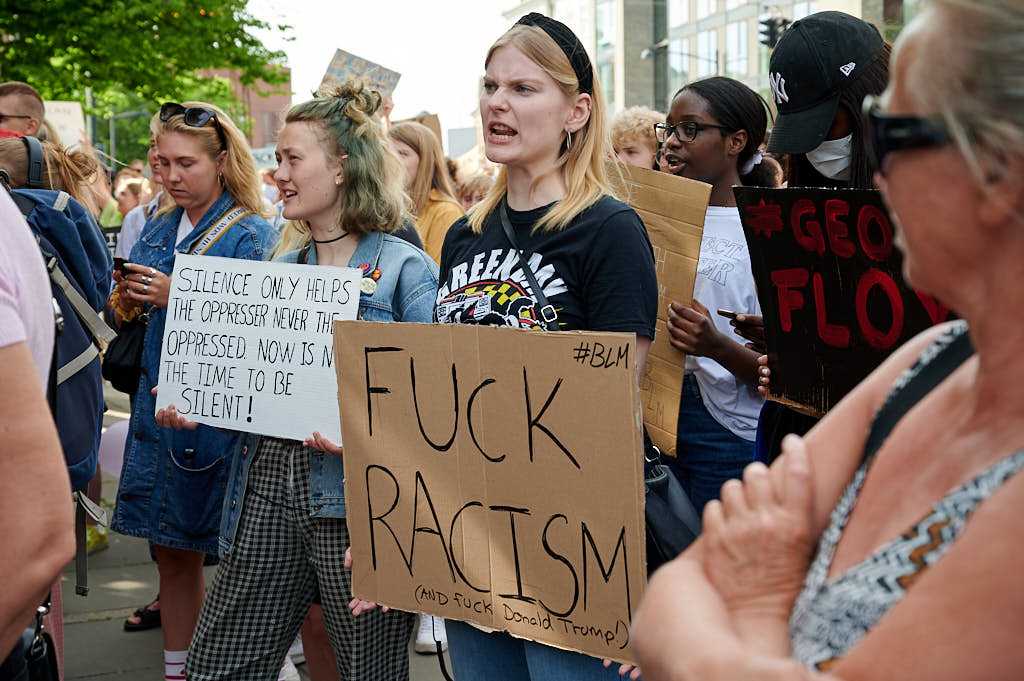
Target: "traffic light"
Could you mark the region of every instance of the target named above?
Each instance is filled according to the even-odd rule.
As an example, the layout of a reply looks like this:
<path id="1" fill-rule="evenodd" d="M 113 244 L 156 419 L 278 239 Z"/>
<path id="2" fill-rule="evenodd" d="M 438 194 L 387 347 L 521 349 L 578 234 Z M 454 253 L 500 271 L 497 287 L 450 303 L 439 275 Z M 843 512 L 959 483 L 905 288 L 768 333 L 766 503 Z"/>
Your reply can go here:
<path id="1" fill-rule="evenodd" d="M 760 21 L 759 38 L 759 42 L 770 49 L 774 49 L 778 43 L 782 34 L 789 25 L 789 21 L 779 17 L 771 17 Z"/>

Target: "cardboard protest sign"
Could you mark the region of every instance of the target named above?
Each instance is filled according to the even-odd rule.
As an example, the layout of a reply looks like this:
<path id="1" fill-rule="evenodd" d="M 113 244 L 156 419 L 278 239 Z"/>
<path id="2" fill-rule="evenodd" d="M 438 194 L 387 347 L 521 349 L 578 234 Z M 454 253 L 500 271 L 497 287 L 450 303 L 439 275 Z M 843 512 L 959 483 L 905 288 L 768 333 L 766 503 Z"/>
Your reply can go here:
<path id="1" fill-rule="evenodd" d="M 644 422 L 653 442 L 666 454 L 675 455 L 678 417 L 681 395 L 685 354 L 671 346 L 667 327 L 667 311 L 670 302 L 691 304 L 702 240 L 704 222 L 710 195 L 711 185 L 634 166 L 621 166 L 627 186 L 623 194 L 644 222 L 654 250 L 659 290 L 658 315 L 656 337 L 648 356 L 645 374 L 641 382 L 644 410 Z"/>
<path id="2" fill-rule="evenodd" d="M 636 385 L 635 344 L 633 334 L 576 332 L 548 333 L 478 326 L 340 322 L 335 324 L 335 347 L 345 448 L 345 496 L 354 562 L 352 591 L 360 597 L 407 611 L 418 611 L 466 621 L 568 649 L 629 661 L 629 624 L 644 589 L 646 574 L 640 401 Z"/>
<path id="3" fill-rule="evenodd" d="M 338 48 L 332 59 L 322 80 L 321 87 L 340 84 L 351 78 L 362 78 L 368 81 L 371 87 L 378 90 L 383 96 L 391 96 L 395 89 L 402 74 L 386 68 L 379 64 L 362 58 Z"/>
<path id="4" fill-rule="evenodd" d="M 86 136 L 85 120 L 81 104 L 76 101 L 44 101 L 45 119 L 55 129 L 59 138 L 59 144 L 68 147 L 77 147 Z"/>
<path id="5" fill-rule="evenodd" d="M 341 431 L 336 401 L 331 398 L 337 391 L 332 339 L 332 323 L 339 319 L 356 319 L 362 275 L 358 269 L 278 263 L 178 254 L 175 259 L 162 347 L 156 410 L 173 404 L 186 418 L 208 425 L 299 440 L 309 436 L 315 429 L 340 444 Z"/>
<path id="6" fill-rule="evenodd" d="M 735 193 L 741 213 L 765 325 L 773 398 L 814 415 L 824 414 L 897 348 L 925 328 L 951 318 L 950 311 L 935 299 L 910 289 L 902 277 L 902 256 L 894 246 L 894 226 L 878 191 L 843 189 L 775 189 L 735 187 Z"/>

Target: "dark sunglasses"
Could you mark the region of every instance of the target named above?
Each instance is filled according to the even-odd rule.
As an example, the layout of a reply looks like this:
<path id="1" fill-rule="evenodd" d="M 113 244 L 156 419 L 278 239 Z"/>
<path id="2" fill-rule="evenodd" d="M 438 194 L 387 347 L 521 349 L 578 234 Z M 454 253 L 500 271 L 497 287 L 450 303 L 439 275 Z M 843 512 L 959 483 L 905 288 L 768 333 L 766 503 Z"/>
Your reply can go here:
<path id="1" fill-rule="evenodd" d="M 673 133 L 682 142 L 691 143 L 695 140 L 699 133 L 706 129 L 718 129 L 724 131 L 731 131 L 731 129 L 725 126 L 699 123 L 694 121 L 686 121 L 674 125 L 666 124 L 654 124 L 656 140 L 661 143 L 666 143 Z"/>
<path id="2" fill-rule="evenodd" d="M 944 124 L 933 119 L 910 116 L 893 116 L 881 112 L 878 97 L 869 95 L 863 102 L 864 135 L 867 150 L 880 173 L 884 175 L 885 160 L 890 153 L 903 150 L 932 148 L 942 146 L 950 142 L 951 138 Z"/>
<path id="3" fill-rule="evenodd" d="M 167 102 L 160 106 L 159 117 L 160 121 L 165 122 L 178 115 L 183 116 L 183 121 L 187 126 L 199 128 L 203 127 L 212 120 L 223 150 L 227 150 L 227 143 L 226 136 L 215 112 L 209 109 L 198 107 L 186 107 L 181 104 L 172 102 Z"/>

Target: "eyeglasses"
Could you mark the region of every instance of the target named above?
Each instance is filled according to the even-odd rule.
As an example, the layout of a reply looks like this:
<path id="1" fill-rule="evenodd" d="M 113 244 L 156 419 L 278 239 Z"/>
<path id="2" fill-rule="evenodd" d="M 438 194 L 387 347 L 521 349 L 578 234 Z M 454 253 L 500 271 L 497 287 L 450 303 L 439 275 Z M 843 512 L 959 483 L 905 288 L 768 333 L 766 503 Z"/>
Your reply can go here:
<path id="1" fill-rule="evenodd" d="M 0 124 L 2 124 L 4 120 L 9 119 L 30 119 L 33 117 L 29 115 L 17 115 L 0 113 Z"/>
<path id="2" fill-rule="evenodd" d="M 203 127 L 212 120 L 223 150 L 227 150 L 227 143 L 226 136 L 215 111 L 201 107 L 186 107 L 181 104 L 172 102 L 166 102 L 160 108 L 159 117 L 160 121 L 165 122 L 178 115 L 183 116 L 183 121 L 187 126 L 199 128 Z"/>
<path id="3" fill-rule="evenodd" d="M 944 124 L 933 119 L 910 116 L 892 116 L 881 112 L 877 96 L 867 96 L 863 103 L 864 135 L 868 152 L 876 166 L 883 175 L 886 157 L 893 152 L 914 149 L 921 149 L 942 146 L 950 142 L 951 138 Z"/>
<path id="4" fill-rule="evenodd" d="M 731 130 L 728 127 L 719 125 L 699 123 L 694 121 L 686 121 L 674 125 L 666 124 L 654 124 L 656 140 L 660 143 L 666 143 L 673 133 L 681 142 L 692 143 L 696 138 L 699 133 L 706 129 L 717 129 L 725 131 Z"/>

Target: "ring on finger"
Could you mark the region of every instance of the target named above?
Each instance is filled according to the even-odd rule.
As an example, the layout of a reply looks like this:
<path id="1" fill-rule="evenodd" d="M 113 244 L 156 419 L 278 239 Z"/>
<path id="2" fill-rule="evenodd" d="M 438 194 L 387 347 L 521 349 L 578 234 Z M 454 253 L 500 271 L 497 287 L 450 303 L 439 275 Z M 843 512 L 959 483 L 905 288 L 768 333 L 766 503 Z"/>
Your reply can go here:
<path id="1" fill-rule="evenodd" d="M 148 286 L 151 283 L 152 279 L 150 276 L 145 276 L 143 280 L 143 283 Z"/>
<path id="2" fill-rule="evenodd" d="M 147 293 L 149 288 L 148 285 L 143 285 L 142 290 L 143 293 Z"/>
<path id="3" fill-rule="evenodd" d="M 150 277 L 152 277 L 156 275 L 156 270 L 153 268 L 149 268 L 148 273 Z"/>

